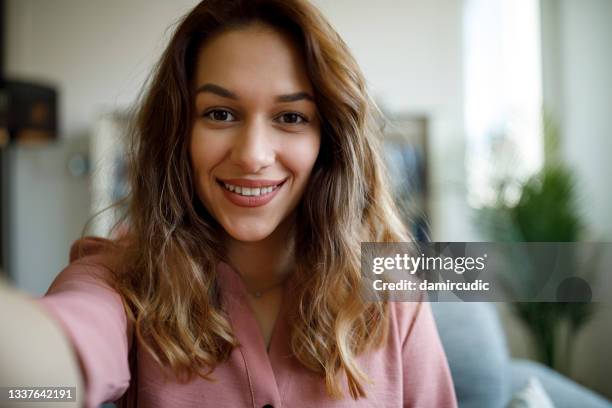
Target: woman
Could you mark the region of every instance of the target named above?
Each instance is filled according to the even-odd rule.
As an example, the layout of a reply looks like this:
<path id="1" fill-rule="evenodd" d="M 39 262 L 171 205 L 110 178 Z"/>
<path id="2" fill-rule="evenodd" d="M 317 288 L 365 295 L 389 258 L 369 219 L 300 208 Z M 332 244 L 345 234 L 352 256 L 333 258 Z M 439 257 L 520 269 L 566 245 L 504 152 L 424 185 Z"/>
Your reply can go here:
<path id="1" fill-rule="evenodd" d="M 86 237 L 73 245 L 70 265 L 60 273 L 40 303 L 61 325 L 73 345 L 85 380 L 87 407 L 120 399 L 120 405 L 149 407 L 412 406 L 452 407 L 456 405 L 452 382 L 428 303 L 369 302 L 360 295 L 360 243 L 364 241 L 393 242 L 409 240 L 391 198 L 380 155 L 378 123 L 374 104 L 369 99 L 362 74 L 344 43 L 316 9 L 302 0 L 204 0 L 180 22 L 154 74 L 137 113 L 130 152 L 131 192 L 122 235 L 113 241 Z"/>

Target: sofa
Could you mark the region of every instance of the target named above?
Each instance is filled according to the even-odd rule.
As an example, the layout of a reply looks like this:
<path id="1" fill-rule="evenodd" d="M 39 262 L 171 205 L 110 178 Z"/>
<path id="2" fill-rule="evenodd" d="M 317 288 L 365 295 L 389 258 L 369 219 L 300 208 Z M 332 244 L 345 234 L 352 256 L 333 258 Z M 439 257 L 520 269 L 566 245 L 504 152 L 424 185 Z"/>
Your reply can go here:
<path id="1" fill-rule="evenodd" d="M 461 408 L 488 408 L 505 407 L 515 393 L 526 385 L 531 377 L 535 376 L 556 408 L 574 407 L 589 408 L 611 408 L 612 403 L 601 396 L 539 363 L 510 357 L 504 334 L 495 304 L 491 303 L 463 302 L 431 302 L 432 310 L 435 317 L 440 337 L 445 350 L 455 385 L 456 394 Z"/>

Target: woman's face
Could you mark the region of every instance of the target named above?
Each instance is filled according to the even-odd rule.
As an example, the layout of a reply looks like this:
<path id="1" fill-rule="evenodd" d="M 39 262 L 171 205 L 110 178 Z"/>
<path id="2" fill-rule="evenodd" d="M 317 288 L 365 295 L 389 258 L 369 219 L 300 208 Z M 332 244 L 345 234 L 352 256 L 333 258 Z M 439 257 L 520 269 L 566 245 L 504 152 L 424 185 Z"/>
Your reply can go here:
<path id="1" fill-rule="evenodd" d="M 253 24 L 245 28 L 224 32 L 205 43 L 198 53 L 195 75 L 195 102 L 196 116 L 190 140 L 190 151 L 197 194 L 206 208 L 232 238 L 241 241 L 259 241 L 271 235 L 284 220 L 288 220 L 303 194 L 320 148 L 320 126 L 311 83 L 306 72 L 304 58 L 290 37 L 263 24 Z"/>

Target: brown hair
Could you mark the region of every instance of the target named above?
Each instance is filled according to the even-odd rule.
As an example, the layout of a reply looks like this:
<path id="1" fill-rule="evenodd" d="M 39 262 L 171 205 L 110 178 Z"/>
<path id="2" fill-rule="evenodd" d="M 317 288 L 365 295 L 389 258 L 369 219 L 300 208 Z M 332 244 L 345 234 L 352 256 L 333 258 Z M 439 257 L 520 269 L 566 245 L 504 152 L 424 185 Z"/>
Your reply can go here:
<path id="1" fill-rule="evenodd" d="M 291 348 L 297 359 L 307 368 L 323 375 L 330 396 L 342 397 L 341 375 L 345 375 L 350 395 L 355 399 L 366 396 L 363 386 L 369 379 L 356 363 L 356 356 L 380 346 L 387 337 L 388 307 L 387 302 L 368 302 L 360 296 L 360 245 L 362 241 L 393 242 L 410 240 L 390 194 L 381 155 L 379 112 L 367 92 L 363 76 L 345 44 L 316 8 L 302 0 L 204 0 L 182 19 L 155 70 L 136 113 L 128 155 L 131 187 L 125 219 L 129 225 L 129 234 L 124 236 L 119 265 L 111 283 L 123 297 L 128 315 L 134 324 L 136 337 L 160 364 L 170 366 L 179 378 L 196 374 L 208 379 L 215 366 L 225 360 L 237 343 L 227 317 L 221 310 L 216 278 L 216 264 L 225 257 L 218 232 L 222 228 L 201 204 L 194 189 L 188 142 L 194 115 L 193 77 L 198 49 L 211 36 L 229 29 L 238 29 L 254 22 L 261 22 L 291 33 L 302 47 L 317 106 L 321 116 L 321 148 L 304 195 L 297 208 L 295 249 L 301 255 L 293 276 L 295 302 L 292 321 Z"/>

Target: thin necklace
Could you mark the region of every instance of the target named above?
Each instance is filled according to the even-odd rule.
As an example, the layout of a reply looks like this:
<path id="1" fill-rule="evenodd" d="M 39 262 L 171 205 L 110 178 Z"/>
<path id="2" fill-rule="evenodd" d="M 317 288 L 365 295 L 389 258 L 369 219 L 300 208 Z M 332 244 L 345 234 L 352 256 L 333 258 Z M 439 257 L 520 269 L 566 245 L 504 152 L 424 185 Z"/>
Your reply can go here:
<path id="1" fill-rule="evenodd" d="M 254 291 L 247 290 L 247 293 L 256 298 L 260 298 L 264 295 L 263 294 L 268 292 L 284 284 L 286 280 L 286 278 L 281 281 L 273 285 L 266 288 L 261 289 Z"/>
<path id="2" fill-rule="evenodd" d="M 236 267 L 235 267 L 228 263 L 232 268 L 232 269 L 238 273 L 248 294 L 256 298 L 260 298 L 266 293 L 276 288 L 285 284 L 289 277 L 289 275 L 285 276 L 282 280 L 267 287 L 253 291 L 248 289 L 246 282 L 243 276 Z"/>

